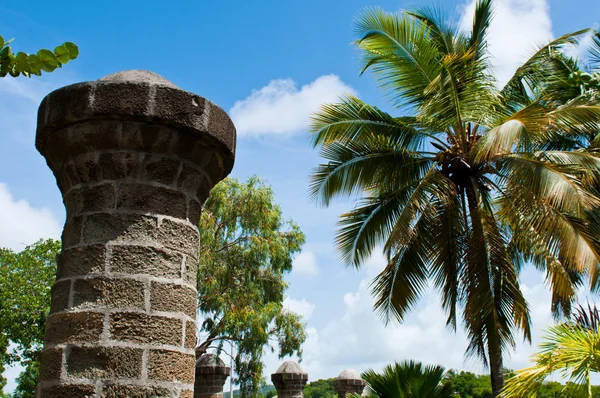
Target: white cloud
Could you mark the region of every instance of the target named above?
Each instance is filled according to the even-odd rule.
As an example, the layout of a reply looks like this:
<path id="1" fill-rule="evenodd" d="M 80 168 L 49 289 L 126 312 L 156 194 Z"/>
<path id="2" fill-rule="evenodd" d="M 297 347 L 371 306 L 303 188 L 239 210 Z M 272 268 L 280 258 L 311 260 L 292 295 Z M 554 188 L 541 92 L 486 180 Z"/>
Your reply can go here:
<path id="1" fill-rule="evenodd" d="M 374 276 L 382 269 L 385 263 L 383 256 L 377 253 L 366 265 L 366 275 L 356 290 L 337 297 L 343 302 L 343 312 L 338 316 L 333 316 L 324 327 L 317 329 L 309 327 L 311 331 L 304 346 L 302 368 L 309 373 L 310 380 L 334 377 L 343 369 L 352 368 L 360 372 L 368 368 L 379 370 L 387 364 L 397 361 L 412 359 L 428 364 L 439 364 L 447 368 L 453 368 L 483 374 L 487 372 L 477 359 L 466 360 L 464 355 L 467 345 L 467 337 L 460 324 L 457 331 L 453 332 L 446 327 L 446 316 L 440 305 L 439 294 L 432 289 L 427 291 L 420 302 L 406 318 L 404 323 L 386 326 L 373 311 L 374 300 L 369 292 L 369 284 Z M 550 293 L 538 271 L 526 269 L 522 289 L 529 304 L 532 321 L 532 344 L 525 343 L 516 335 L 517 345 L 516 350 L 506 353 L 505 366 L 514 369 L 522 368 L 530 365 L 529 358 L 535 352 L 543 334 L 543 330 L 554 323 L 550 312 Z"/>
<path id="2" fill-rule="evenodd" d="M 246 99 L 236 102 L 229 112 L 236 126 L 238 134 L 242 136 L 256 136 L 272 134 L 290 134 L 303 131 L 308 127 L 311 114 L 319 109 L 320 104 L 337 102 L 339 97 L 344 94 L 357 94 L 352 88 L 342 82 L 337 75 L 324 75 L 298 89 L 296 83 L 290 79 L 279 79 L 270 81 L 268 85 L 254 92 Z"/>
<path id="3" fill-rule="evenodd" d="M 312 315 L 315 309 L 315 305 L 309 302 L 305 299 L 300 299 L 300 300 L 289 298 L 291 297 L 285 297 L 283 304 L 284 308 L 292 312 L 294 312 L 302 316 L 304 321 L 307 321 Z"/>
<path id="4" fill-rule="evenodd" d="M 490 28 L 488 36 L 489 50 L 491 54 L 491 62 L 495 69 L 496 77 L 501 85 L 505 84 L 520 65 L 531 56 L 540 45 L 545 45 L 552 39 L 551 22 L 547 0 L 496 0 L 494 18 Z M 461 26 L 466 29 L 471 27 L 474 12 L 475 0 L 471 0 L 464 8 L 461 20 Z"/>
<path id="5" fill-rule="evenodd" d="M 292 273 L 296 275 L 307 276 L 316 276 L 318 273 L 318 265 L 315 253 L 311 251 L 303 251 L 295 258 L 293 264 Z"/>
<path id="6" fill-rule="evenodd" d="M 25 245 L 29 245 L 42 238 L 60 238 L 60 234 L 62 229 L 58 221 L 48 208 L 34 208 L 27 201 L 15 199 L 11 194 L 7 185 L 0 182 L 0 246 L 9 248 L 15 250 L 19 250 L 23 249 Z"/>

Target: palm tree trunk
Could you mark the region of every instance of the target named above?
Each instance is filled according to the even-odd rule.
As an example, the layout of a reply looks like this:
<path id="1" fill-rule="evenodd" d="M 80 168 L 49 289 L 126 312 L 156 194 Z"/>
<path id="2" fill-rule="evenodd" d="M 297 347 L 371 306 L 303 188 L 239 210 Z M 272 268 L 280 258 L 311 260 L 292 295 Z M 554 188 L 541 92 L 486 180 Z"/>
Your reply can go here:
<path id="1" fill-rule="evenodd" d="M 497 304 L 492 292 L 492 288 L 489 284 L 489 274 L 486 277 L 481 279 L 481 283 L 487 283 L 486 289 L 489 289 L 490 295 L 494 300 L 492 312 L 488 316 L 486 323 L 486 327 L 488 358 L 488 362 L 490 370 L 490 376 L 493 396 L 497 397 L 504 386 L 504 376 L 502 352 L 496 319 L 496 308 Z M 477 195 L 475 189 L 475 183 L 472 179 L 466 186 L 466 193 L 473 234 L 477 237 L 482 237 L 481 242 L 484 242 L 484 233 L 481 216 L 479 211 Z"/>
<path id="2" fill-rule="evenodd" d="M 488 326 L 488 362 L 489 362 L 492 391 L 494 397 L 499 396 L 500 392 L 504 386 L 504 374 L 502 353 L 495 327 L 491 321 L 492 325 Z"/>

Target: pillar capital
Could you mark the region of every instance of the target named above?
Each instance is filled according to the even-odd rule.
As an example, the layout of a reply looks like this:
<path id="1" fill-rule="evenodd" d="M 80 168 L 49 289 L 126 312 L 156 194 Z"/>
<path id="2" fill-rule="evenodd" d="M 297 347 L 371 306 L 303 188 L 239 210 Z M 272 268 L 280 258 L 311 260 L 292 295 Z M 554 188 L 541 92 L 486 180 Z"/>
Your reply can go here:
<path id="1" fill-rule="evenodd" d="M 194 391 L 194 398 L 223 398 L 223 387 L 227 378 L 231 373 L 231 368 L 225 365 L 221 359 L 215 354 L 204 354 L 196 361 L 196 373 Z"/>
<path id="2" fill-rule="evenodd" d="M 271 375 L 271 379 L 277 391 L 278 398 L 302 398 L 304 388 L 308 380 L 308 375 L 300 366 L 296 361 L 286 361 L 278 368 L 276 372 Z"/>
<path id="3" fill-rule="evenodd" d="M 336 389 L 339 398 L 345 398 L 347 394 L 355 393 L 362 394 L 363 391 L 366 385 L 366 383 L 355 370 L 351 369 L 343 369 L 334 381 L 334 388 Z"/>

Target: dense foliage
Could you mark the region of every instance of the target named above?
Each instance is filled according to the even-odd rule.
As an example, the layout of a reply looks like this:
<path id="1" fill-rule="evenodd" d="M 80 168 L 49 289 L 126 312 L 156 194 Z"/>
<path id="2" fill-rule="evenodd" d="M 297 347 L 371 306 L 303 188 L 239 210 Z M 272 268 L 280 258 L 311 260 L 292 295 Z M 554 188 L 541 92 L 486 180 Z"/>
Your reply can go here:
<path id="1" fill-rule="evenodd" d="M 263 366 L 262 357 L 265 346 L 272 349 L 276 344 L 279 357 L 296 354 L 301 356 L 301 346 L 306 337 L 300 315 L 286 310 L 283 305 L 287 285 L 283 277 L 292 270 L 292 261 L 304 242 L 304 235 L 293 221 L 284 221 L 280 207 L 275 204 L 272 190 L 256 176 L 244 183 L 232 178 L 226 179 L 213 188 L 204 206 L 200 222 L 200 260 L 198 276 L 199 311 L 204 319 L 202 326 L 204 335 L 197 349 L 199 356 L 211 347 L 219 351 L 229 346 L 224 342 L 232 343 L 235 348 L 235 381 L 239 383 L 242 397 L 255 395 L 263 379 Z"/>
<path id="2" fill-rule="evenodd" d="M 334 387 L 334 377 L 329 379 L 322 379 L 310 382 L 305 386 L 304 393 L 304 398 L 337 398 L 338 396 L 336 391 Z"/>
<path id="3" fill-rule="evenodd" d="M 419 362 L 411 361 L 403 361 L 403 362 L 385 366 L 380 373 L 368 369 L 360 375 L 367 383 L 365 390 L 366 396 L 374 396 L 380 398 L 450 398 L 454 397 L 454 393 L 450 385 L 443 383 L 444 379 L 444 368 L 440 366 L 425 366 Z"/>
<path id="4" fill-rule="evenodd" d="M 0 35 L 0 77 L 4 77 L 8 75 L 15 77 L 21 75 L 29 77 L 33 75 L 41 76 L 42 72 L 51 72 L 72 60 L 76 59 L 79 53 L 79 49 L 74 43 L 66 42 L 52 50 L 42 49 L 35 54 L 29 54 L 22 52 L 13 53 L 9 45 L 13 39 L 6 41 Z"/>
<path id="5" fill-rule="evenodd" d="M 588 277 L 591 289 L 599 289 L 600 229 L 597 189 L 600 185 L 600 158 L 597 147 L 581 145 L 594 140 L 600 124 L 600 105 L 593 93 L 593 74 L 578 80 L 579 63 L 563 54 L 562 47 L 573 44 L 587 30 L 566 34 L 543 47 L 521 66 L 503 88 L 497 86 L 488 57 L 486 37 L 493 13 L 493 0 L 477 0 L 471 31 L 461 31 L 437 10 L 425 9 L 390 14 L 378 9 L 370 9 L 357 21 L 358 46 L 363 56 L 363 71 L 372 70 L 383 91 L 404 116 L 395 117 L 350 95 L 339 103 L 325 105 L 313 118 L 313 142 L 326 160 L 312 174 L 311 190 L 314 198 L 326 206 L 336 196 L 362 196 L 357 206 L 341 216 L 336 242 L 344 262 L 359 268 L 378 245 L 383 244 L 388 264 L 372 283 L 377 310 L 387 321 L 404 319 L 431 282 L 441 293 L 441 300 L 452 328 L 461 317 L 469 340 L 467 354 L 480 358 L 489 367 L 494 395 L 498 394 L 503 385 L 503 356 L 515 343 L 516 332 L 530 341 L 531 330 L 529 306 L 520 288 L 519 273 L 524 264 L 531 264 L 545 273 L 552 292 L 552 312 L 557 316 L 569 316 L 578 289 Z M 589 64 L 596 69 L 600 64 L 600 40 L 592 41 Z"/>
<path id="6" fill-rule="evenodd" d="M 18 362 L 24 364 L 27 368 L 18 379 L 17 397 L 33 397 L 36 381 L 30 380 L 36 370 L 42 345 L 45 326 L 45 321 L 50 309 L 50 290 L 56 274 L 56 257 L 60 250 L 60 242 L 50 239 L 39 241 L 19 252 L 4 248 L 0 248 L 0 331 L 0 357 L 2 369 L 7 365 Z M 6 381 L 3 377 L 0 381 L 0 387 L 6 385 Z"/>

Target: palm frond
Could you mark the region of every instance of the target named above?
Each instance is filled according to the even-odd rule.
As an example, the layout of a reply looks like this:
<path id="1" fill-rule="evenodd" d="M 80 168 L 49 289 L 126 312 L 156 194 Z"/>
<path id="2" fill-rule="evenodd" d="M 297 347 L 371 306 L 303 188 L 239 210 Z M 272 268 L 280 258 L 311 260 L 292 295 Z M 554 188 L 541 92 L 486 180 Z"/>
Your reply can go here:
<path id="1" fill-rule="evenodd" d="M 439 73 L 440 67 L 439 63 L 440 53 L 436 43 L 431 40 L 430 28 L 424 23 L 410 15 L 402 14 L 389 14 L 378 8 L 373 8 L 366 11 L 356 25 L 356 31 L 359 38 L 356 42 L 357 46 L 364 51 L 363 72 L 369 69 L 373 70 L 382 89 L 390 95 L 391 99 L 396 106 L 420 103 L 424 98 L 424 91 Z"/>

